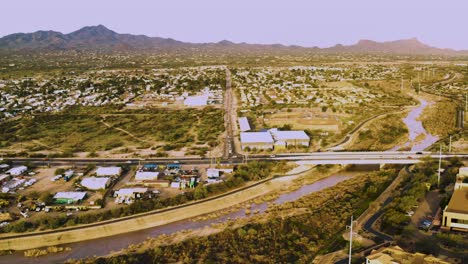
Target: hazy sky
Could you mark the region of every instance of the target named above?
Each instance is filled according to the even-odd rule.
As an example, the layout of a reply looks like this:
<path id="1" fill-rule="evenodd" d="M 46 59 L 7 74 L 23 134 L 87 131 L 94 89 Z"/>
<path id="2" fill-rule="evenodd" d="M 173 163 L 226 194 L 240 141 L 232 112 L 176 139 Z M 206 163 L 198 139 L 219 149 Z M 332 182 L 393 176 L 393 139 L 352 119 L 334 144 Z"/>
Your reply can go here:
<path id="1" fill-rule="evenodd" d="M 226 39 L 236 42 L 261 43 L 277 43 L 324 47 L 339 43 L 352 44 L 361 39 L 369 39 L 381 41 L 415 37 L 428 44 L 439 47 L 461 49 L 468 49 L 468 0 L 312 0 L 233 0 L 229 1 L 215 0 L 38 0 L 8 0 L 1 3 L 0 26 L 0 36 L 18 32 L 31 32 L 39 30 L 52 30 L 68 33 L 85 26 L 102 24 L 119 33 L 144 34 L 150 36 L 170 37 L 178 40 L 194 42 L 215 42 Z"/>

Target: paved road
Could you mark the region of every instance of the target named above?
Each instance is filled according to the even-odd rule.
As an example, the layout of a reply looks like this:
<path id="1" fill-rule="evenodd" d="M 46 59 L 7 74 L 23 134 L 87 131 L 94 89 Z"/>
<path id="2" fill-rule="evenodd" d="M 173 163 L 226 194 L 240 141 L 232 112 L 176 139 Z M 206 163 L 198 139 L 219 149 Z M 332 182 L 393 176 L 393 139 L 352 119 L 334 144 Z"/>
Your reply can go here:
<path id="1" fill-rule="evenodd" d="M 225 114 L 224 118 L 225 122 L 226 135 L 224 145 L 223 158 L 228 159 L 232 156 L 236 154 L 236 151 L 234 141 L 234 134 L 233 132 L 236 120 L 234 119 L 233 110 L 233 94 L 231 82 L 231 74 L 229 68 L 226 67 L 226 88 L 224 100 Z"/>
<path id="2" fill-rule="evenodd" d="M 384 212 L 382 209 L 376 213 L 369 218 L 363 226 L 363 229 L 376 236 L 384 241 L 393 241 L 393 238 L 390 236 L 380 232 L 374 229 L 373 226 L 376 221 L 376 220 L 380 218 Z M 382 207 L 384 207 L 390 203 L 393 199 L 392 197 L 388 197 L 384 202 Z"/>
<path id="3" fill-rule="evenodd" d="M 406 164 L 417 163 L 421 158 L 426 157 L 439 158 L 438 153 L 424 152 L 415 152 L 400 151 L 396 152 L 322 152 L 300 153 L 294 153 L 270 155 L 249 155 L 249 160 L 266 161 L 278 161 L 282 160 L 291 161 L 299 161 L 312 164 L 380 164 L 385 163 L 392 164 Z M 210 158 L 159 158 L 143 159 L 133 158 L 129 159 L 115 158 L 52 158 L 48 159 L 40 158 L 7 158 L 4 160 L 9 160 L 16 164 L 22 164 L 26 162 L 30 162 L 36 165 L 85 165 L 89 164 L 104 165 L 109 165 L 122 164 L 126 163 L 131 165 L 151 163 L 166 164 L 170 163 L 191 164 L 210 164 Z M 238 164 L 243 163 L 242 156 L 232 155 L 227 159 L 222 159 L 220 163 L 227 164 Z M 467 158 L 468 154 L 443 153 L 441 158 L 445 159 L 455 157 Z"/>

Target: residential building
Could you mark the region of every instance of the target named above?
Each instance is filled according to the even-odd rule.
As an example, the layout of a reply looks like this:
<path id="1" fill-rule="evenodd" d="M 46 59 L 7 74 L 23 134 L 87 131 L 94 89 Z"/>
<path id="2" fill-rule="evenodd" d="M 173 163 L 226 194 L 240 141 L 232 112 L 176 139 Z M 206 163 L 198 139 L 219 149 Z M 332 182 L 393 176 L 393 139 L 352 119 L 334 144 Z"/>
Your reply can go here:
<path id="1" fill-rule="evenodd" d="M 251 149 L 260 149 L 264 150 L 269 149 L 273 149 L 274 145 L 274 141 L 270 132 L 241 132 L 240 135 L 241 146 L 242 150 L 245 150 L 246 148 Z"/>
<path id="2" fill-rule="evenodd" d="M 85 198 L 87 194 L 86 192 L 57 192 L 54 197 L 53 197 L 56 203 L 63 204 L 71 204 L 75 203 L 80 202 L 85 199 Z"/>
<path id="3" fill-rule="evenodd" d="M 110 184 L 111 183 L 111 179 L 108 177 L 86 177 L 81 181 L 81 185 L 86 188 L 92 190 L 106 189 Z"/>
<path id="4" fill-rule="evenodd" d="M 420 253 L 410 253 L 405 251 L 401 248 L 397 246 L 393 246 L 391 247 L 384 247 L 377 250 L 373 250 L 370 255 L 366 257 L 366 264 L 407 264 L 411 263 L 432 264 L 449 264 L 449 262 L 440 259 L 433 256 Z"/>
<path id="5" fill-rule="evenodd" d="M 122 169 L 121 167 L 116 167 L 98 167 L 96 171 L 96 176 L 101 177 L 117 177 L 121 175 Z"/>

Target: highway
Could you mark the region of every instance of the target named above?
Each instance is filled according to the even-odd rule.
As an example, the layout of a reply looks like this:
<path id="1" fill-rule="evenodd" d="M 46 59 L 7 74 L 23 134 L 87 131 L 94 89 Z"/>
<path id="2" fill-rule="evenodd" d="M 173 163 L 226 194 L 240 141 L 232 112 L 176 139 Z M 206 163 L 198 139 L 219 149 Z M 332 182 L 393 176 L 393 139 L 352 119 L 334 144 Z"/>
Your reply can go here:
<path id="1" fill-rule="evenodd" d="M 383 163 L 392 164 L 409 164 L 419 162 L 421 158 L 426 157 L 439 158 L 439 153 L 423 152 L 419 152 L 398 151 L 396 152 L 322 152 L 300 153 L 291 153 L 271 155 L 249 155 L 249 160 L 261 161 L 278 161 L 282 160 L 291 161 L 295 161 L 312 164 L 379 164 Z M 202 158 L 155 158 L 147 159 L 133 158 L 129 159 L 107 158 L 52 158 L 48 159 L 40 158 L 6 158 L 15 165 L 19 164 L 30 163 L 42 166 L 49 165 L 53 166 L 58 165 L 71 165 L 78 166 L 91 164 L 100 165 L 108 165 L 125 164 L 134 165 L 151 163 L 164 164 L 174 163 L 198 165 L 199 164 L 210 164 L 210 157 Z M 244 159 L 241 155 L 231 155 L 230 157 L 221 159 L 221 164 L 242 164 Z M 454 157 L 467 158 L 468 154 L 462 153 L 458 154 L 450 153 L 442 153 L 442 159 Z"/>

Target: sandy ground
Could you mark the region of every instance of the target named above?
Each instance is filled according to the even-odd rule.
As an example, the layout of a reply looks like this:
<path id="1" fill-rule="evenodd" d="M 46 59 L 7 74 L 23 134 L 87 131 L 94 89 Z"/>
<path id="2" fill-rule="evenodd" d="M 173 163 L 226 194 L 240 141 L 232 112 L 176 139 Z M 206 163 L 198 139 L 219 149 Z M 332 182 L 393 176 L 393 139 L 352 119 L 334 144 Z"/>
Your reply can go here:
<path id="1" fill-rule="evenodd" d="M 40 193 L 48 191 L 52 194 L 61 191 L 71 191 L 73 188 L 73 181 L 76 176 L 66 183 L 63 179 L 53 182 L 51 180 L 54 176 L 55 170 L 59 168 L 68 168 L 66 167 L 53 167 L 49 168 L 40 168 L 36 170 L 37 174 L 32 177 L 38 181 L 35 184 L 27 188 L 23 191 L 18 192 L 24 195 L 29 195 L 30 193 L 35 191 Z"/>

